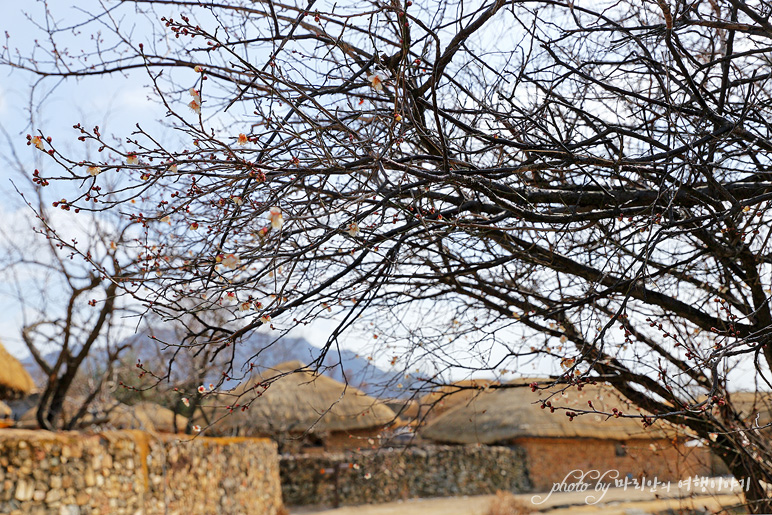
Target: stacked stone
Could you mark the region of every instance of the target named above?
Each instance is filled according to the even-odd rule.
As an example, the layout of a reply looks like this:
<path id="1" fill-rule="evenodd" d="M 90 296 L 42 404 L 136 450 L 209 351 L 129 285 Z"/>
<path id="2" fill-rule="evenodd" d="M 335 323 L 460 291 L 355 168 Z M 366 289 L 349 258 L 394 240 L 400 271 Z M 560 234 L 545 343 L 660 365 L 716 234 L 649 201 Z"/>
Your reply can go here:
<path id="1" fill-rule="evenodd" d="M 14 514 L 40 513 L 85 514 L 98 513 L 133 514 L 142 507 L 144 486 L 135 472 L 136 460 L 135 442 L 130 438 L 105 439 L 96 436 L 84 437 L 73 433 L 59 434 L 31 431 L 3 431 L 0 436 L 0 512 Z"/>
<path id="2" fill-rule="evenodd" d="M 51 433 L 42 431 L 4 430 L 0 433 L 0 514 L 38 514 L 90 515 L 103 514 L 178 514 L 193 515 L 257 513 L 271 515 L 282 512 L 282 506 L 276 445 L 265 439 L 243 438 L 224 439 L 152 436 L 140 431 L 119 431 L 88 435 L 76 433 Z"/>
<path id="3" fill-rule="evenodd" d="M 530 490 L 523 450 L 516 448 L 488 446 L 427 446 L 422 448 L 371 451 L 343 454 L 284 456 L 281 460 L 281 477 L 284 502 L 288 505 L 350 505 L 387 502 L 416 497 L 439 497 L 490 494 L 498 490 L 521 492 Z"/>
<path id="4" fill-rule="evenodd" d="M 178 512 L 188 514 L 273 514 L 282 511 L 281 489 L 279 482 L 279 469 L 276 445 L 272 440 L 257 438 L 190 438 L 167 437 L 163 440 L 155 440 L 150 443 L 149 478 L 151 496 L 161 514 L 164 508 L 170 513 Z"/>

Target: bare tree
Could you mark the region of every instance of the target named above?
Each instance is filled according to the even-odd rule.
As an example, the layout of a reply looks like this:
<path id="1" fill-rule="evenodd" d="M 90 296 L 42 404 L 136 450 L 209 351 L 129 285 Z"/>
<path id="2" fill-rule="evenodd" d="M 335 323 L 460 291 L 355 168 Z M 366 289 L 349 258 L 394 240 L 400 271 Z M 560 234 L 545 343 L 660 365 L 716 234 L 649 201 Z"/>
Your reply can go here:
<path id="1" fill-rule="evenodd" d="M 77 138 L 101 145 L 105 159 L 85 161 L 75 153 L 65 155 L 33 134 L 28 137 L 62 167 L 59 179 L 85 185 L 66 205 L 86 210 L 122 209 L 145 227 L 169 218 L 170 228 L 149 239 L 133 279 L 153 290 L 141 300 L 166 318 L 186 309 L 186 298 L 232 312 L 230 325 L 208 340 L 215 354 L 260 326 L 292 327 L 334 310 L 341 322 L 324 351 L 331 349 L 340 334 L 372 319 L 379 346 L 407 365 L 430 358 L 439 369 L 513 370 L 545 355 L 563 364 L 562 382 L 606 381 L 653 416 L 642 419 L 644 426 L 663 418 L 686 426 L 708 442 L 738 478 L 749 478 L 748 507 L 756 513 L 772 510 L 764 484 L 772 482 L 769 444 L 733 403 L 728 379 L 736 366 L 755 382 L 770 386 L 770 198 L 770 12 L 767 3 L 738 0 L 629 2 L 583 5 L 572 2 L 471 1 L 338 3 L 314 1 L 290 3 L 228 1 L 201 6 L 193 2 L 138 0 L 90 14 L 77 27 L 97 26 L 107 43 L 75 55 L 50 47 L 47 59 L 3 55 L 4 64 L 42 76 L 85 77 L 144 68 L 161 111 L 183 140 L 169 146 L 140 127 L 118 148 L 95 130 L 76 124 Z M 120 174 L 123 179 L 110 201 L 93 188 Z M 49 16 L 49 41 L 54 44 L 69 29 Z M 134 32 L 134 20 L 154 23 L 146 33 Z"/>
<path id="2" fill-rule="evenodd" d="M 27 175 L 18 156 L 4 156 L 17 171 L 12 184 L 25 190 L 21 209 L 12 214 L 14 220 L 0 229 L 3 242 L 0 259 L 6 294 L 14 297 L 23 317 L 21 339 L 45 377 L 38 397 L 37 418 L 39 426 L 48 429 L 70 429 L 77 427 L 95 400 L 104 400 L 107 385 L 113 374 L 113 366 L 127 346 L 121 342 L 133 322 L 123 319 L 137 313 L 118 297 L 119 286 L 126 277 L 122 269 L 123 265 L 132 266 L 131 251 L 125 251 L 131 231 L 131 224 L 113 225 L 121 217 L 75 217 L 69 206 L 62 204 L 63 212 L 49 206 L 43 191 L 46 182 L 37 170 Z M 65 410 L 66 399 L 74 403 Z M 55 208 L 61 204 L 53 202 Z"/>

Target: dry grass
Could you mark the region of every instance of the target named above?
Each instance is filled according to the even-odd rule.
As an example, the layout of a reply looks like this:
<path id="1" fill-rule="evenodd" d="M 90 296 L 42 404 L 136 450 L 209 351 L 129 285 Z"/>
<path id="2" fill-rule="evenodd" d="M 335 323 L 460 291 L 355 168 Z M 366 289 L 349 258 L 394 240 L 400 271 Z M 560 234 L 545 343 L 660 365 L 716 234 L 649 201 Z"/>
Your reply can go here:
<path id="1" fill-rule="evenodd" d="M 532 513 L 535 511 L 525 503 L 517 498 L 510 492 L 498 490 L 495 497 L 491 502 L 487 515 L 524 515 Z"/>

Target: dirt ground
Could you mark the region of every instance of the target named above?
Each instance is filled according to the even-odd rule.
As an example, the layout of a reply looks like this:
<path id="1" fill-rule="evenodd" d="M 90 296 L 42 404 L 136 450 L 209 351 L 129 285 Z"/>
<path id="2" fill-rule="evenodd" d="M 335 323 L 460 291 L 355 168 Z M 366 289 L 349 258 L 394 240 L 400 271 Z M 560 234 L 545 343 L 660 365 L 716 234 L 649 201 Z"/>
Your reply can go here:
<path id="1" fill-rule="evenodd" d="M 662 492 L 658 498 L 656 493 L 618 488 L 609 490 L 597 504 L 587 504 L 595 499 L 586 499 L 594 492 L 576 493 L 556 493 L 544 499 L 545 494 L 528 494 L 515 496 L 521 501 L 535 510 L 553 515 L 642 515 L 686 508 L 700 509 L 705 508 L 709 511 L 715 511 L 722 507 L 735 505 L 741 502 L 739 494 L 728 490 L 699 493 L 674 490 L 669 493 Z M 493 495 L 468 497 L 428 499 L 418 499 L 375 505 L 352 506 L 335 509 L 290 508 L 291 515 L 487 515 Z"/>

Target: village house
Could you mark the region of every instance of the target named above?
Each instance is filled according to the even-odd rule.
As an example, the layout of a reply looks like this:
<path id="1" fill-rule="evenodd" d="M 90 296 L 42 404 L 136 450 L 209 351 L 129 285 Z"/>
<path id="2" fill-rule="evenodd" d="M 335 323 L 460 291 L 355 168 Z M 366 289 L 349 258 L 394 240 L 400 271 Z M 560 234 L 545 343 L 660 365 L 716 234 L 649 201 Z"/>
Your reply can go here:
<path id="1" fill-rule="evenodd" d="M 0 381 L 0 428 L 11 427 L 15 425 L 12 408 L 3 402 L 3 400 L 15 400 L 30 394 L 35 388 L 34 382 L 30 375 L 19 361 L 8 353 L 0 341 Z"/>
<path id="2" fill-rule="evenodd" d="M 30 393 L 35 387 L 34 381 L 18 360 L 9 354 L 0 341 L 0 372 L 0 400 L 15 399 L 22 397 Z"/>
<path id="3" fill-rule="evenodd" d="M 688 476 L 712 474 L 712 458 L 706 447 L 692 444 L 691 439 L 684 431 L 660 421 L 644 429 L 641 419 L 610 416 L 601 413 L 613 413 L 615 409 L 624 414 L 644 414 L 626 402 L 608 385 L 584 385 L 580 391 L 574 386 L 568 388 L 564 385 L 534 392 L 528 386 L 530 379 L 517 381 L 524 387 L 486 390 L 438 416 L 419 432 L 424 439 L 445 444 L 495 444 L 522 448 L 525 452 L 529 479 L 535 491 L 548 490 L 565 479 L 569 482 L 577 481 L 566 477 L 573 471 L 609 473 L 604 480 L 645 477 L 662 481 L 676 480 Z M 598 411 L 573 417 L 567 416 L 572 410 Z M 592 476 L 584 479 L 592 484 Z"/>
<path id="4" fill-rule="evenodd" d="M 217 396 L 216 406 L 211 405 L 204 409 L 205 417 L 196 418 L 197 425 L 208 426 L 207 435 L 262 436 L 274 439 L 282 452 L 308 452 L 366 447 L 376 444 L 384 429 L 394 424 L 398 417 L 385 403 L 367 395 L 358 389 L 344 384 L 326 376 L 303 370 L 302 362 L 292 361 L 271 368 L 244 382 L 232 391 Z"/>

